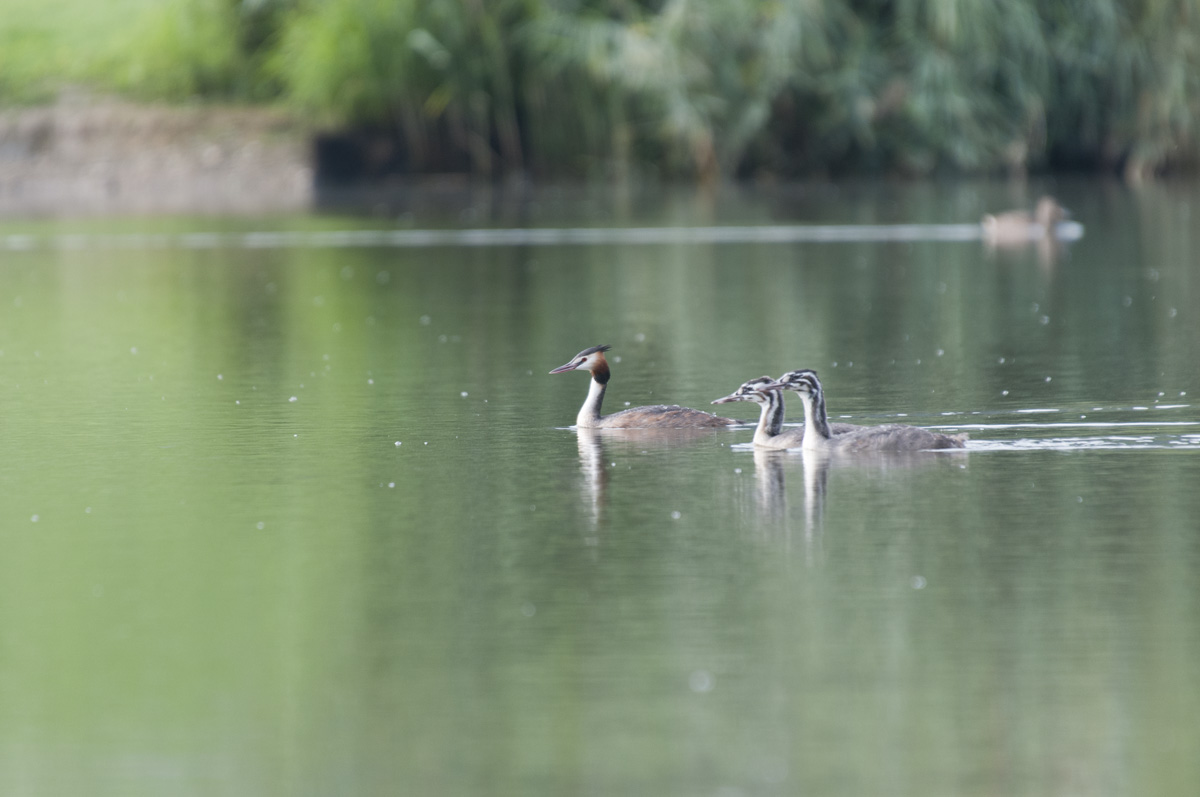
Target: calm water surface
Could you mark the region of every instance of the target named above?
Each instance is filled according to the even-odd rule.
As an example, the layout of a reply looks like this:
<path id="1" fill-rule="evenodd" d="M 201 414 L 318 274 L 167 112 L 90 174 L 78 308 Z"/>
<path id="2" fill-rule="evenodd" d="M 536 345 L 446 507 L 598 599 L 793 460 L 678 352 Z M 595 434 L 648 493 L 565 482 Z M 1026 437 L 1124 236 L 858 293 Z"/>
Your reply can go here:
<path id="1" fill-rule="evenodd" d="M 1176 795 L 1200 791 L 1200 376 L 1200 190 L 1190 185 L 1152 186 L 1137 194 L 1114 184 L 1083 182 L 1015 189 L 989 185 L 815 187 L 699 196 L 671 193 L 421 194 L 306 218 L 0 221 L 0 535 L 0 792 L 7 794 L 585 794 L 589 795 L 1000 794 Z M 570 426 L 587 389 L 583 374 L 546 375 L 580 348 L 613 344 L 609 408 L 666 401 L 704 408 L 747 378 L 809 366 L 822 372 L 832 416 L 970 431 L 967 452 L 829 462 L 751 450 L 748 430 L 669 435 L 576 433 Z M 977 241 L 396 245 L 359 239 L 312 241 L 312 233 L 430 229 L 972 223 L 985 211 L 1028 202 L 1053 189 L 1087 230 L 1066 252 L 989 251 Z M 731 415 L 756 418 L 752 405 L 724 405 Z"/>

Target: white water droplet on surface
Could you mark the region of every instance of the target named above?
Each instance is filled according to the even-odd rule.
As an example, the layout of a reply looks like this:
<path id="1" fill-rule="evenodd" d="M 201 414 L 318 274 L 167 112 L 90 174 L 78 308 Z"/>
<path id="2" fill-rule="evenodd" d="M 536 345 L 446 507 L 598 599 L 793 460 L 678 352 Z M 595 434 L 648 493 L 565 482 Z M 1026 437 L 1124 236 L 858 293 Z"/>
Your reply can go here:
<path id="1" fill-rule="evenodd" d="M 256 528 L 259 530 L 263 530 L 265 527 L 265 522 L 261 521 L 260 521 L 256 523 Z"/>
<path id="2" fill-rule="evenodd" d="M 31 522 L 35 522 L 34 523 L 38 522 L 40 518 L 38 514 L 34 514 L 31 518 Z"/>
<path id="3" fill-rule="evenodd" d="M 91 514 L 92 512 L 92 507 L 89 506 L 84 509 L 85 514 Z"/>
<path id="4" fill-rule="evenodd" d="M 461 397 L 468 397 L 468 392 L 466 391 L 461 391 L 460 394 Z"/>
<path id="5" fill-rule="evenodd" d="M 402 444 L 402 442 L 400 441 L 396 441 L 395 444 L 396 447 L 400 447 Z"/>
<path id="6" fill-rule="evenodd" d="M 671 515 L 672 519 L 673 519 L 677 520 L 681 518 L 681 512 L 677 511 L 672 511 Z"/>
<path id="7" fill-rule="evenodd" d="M 923 576 L 917 575 L 912 578 L 911 583 L 912 588 L 916 590 L 924 589 L 923 588 L 928 585 L 926 580 Z"/>
<path id="8" fill-rule="evenodd" d="M 297 396 L 293 396 L 289 398 L 289 402 L 294 402 L 298 401 L 298 397 Z"/>
<path id="9" fill-rule="evenodd" d="M 395 482 L 390 482 L 389 481 L 388 486 L 390 489 L 395 487 Z"/>
<path id="10" fill-rule="evenodd" d="M 1001 391 L 1001 395 L 1003 396 L 1007 396 L 1009 395 L 1009 391 L 1006 389 Z"/>
<path id="11" fill-rule="evenodd" d="M 1046 376 L 1044 380 L 1047 384 L 1048 383 L 1052 381 L 1052 377 L 1050 376 Z"/>
<path id="12" fill-rule="evenodd" d="M 734 471 L 735 474 L 740 474 L 742 473 L 742 469 L 740 468 L 735 468 Z"/>
<path id="13" fill-rule="evenodd" d="M 137 347 L 131 347 L 130 352 L 132 353 L 131 354 L 135 355 L 139 352 L 138 351 Z"/>
<path id="14" fill-rule="evenodd" d="M 715 679 L 711 673 L 705 670 L 695 670 L 689 676 L 688 681 L 689 687 L 693 692 L 700 693 L 706 693 L 711 692 L 715 685 Z"/>
<path id="15" fill-rule="evenodd" d="M 222 381 L 223 380 L 223 376 L 222 374 L 218 374 L 217 377 L 218 381 Z"/>
<path id="16" fill-rule="evenodd" d="M 368 385 L 372 385 L 374 384 L 374 380 L 372 379 L 368 379 L 367 381 Z"/>

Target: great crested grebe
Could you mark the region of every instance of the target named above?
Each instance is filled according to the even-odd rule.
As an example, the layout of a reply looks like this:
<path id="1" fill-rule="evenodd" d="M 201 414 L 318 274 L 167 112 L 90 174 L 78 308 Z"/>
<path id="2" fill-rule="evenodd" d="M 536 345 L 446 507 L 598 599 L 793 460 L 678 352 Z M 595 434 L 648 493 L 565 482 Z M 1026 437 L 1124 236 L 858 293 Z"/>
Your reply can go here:
<path id="1" fill-rule="evenodd" d="M 743 383 L 734 393 L 713 401 L 713 405 L 737 401 L 752 401 L 760 405 L 760 418 L 752 441 L 756 447 L 775 449 L 801 448 L 805 433 L 805 427 L 783 429 L 784 403 L 780 386 L 770 376 L 762 376 Z M 863 428 L 855 425 L 836 423 L 829 425 L 831 434 L 837 435 Z"/>
<path id="2" fill-rule="evenodd" d="M 984 241 L 992 246 L 1010 246 L 1025 245 L 1040 239 L 1055 239 L 1061 231 L 1060 226 L 1070 215 L 1053 197 L 1043 196 L 1039 200 L 1033 213 L 1025 210 L 1017 210 L 994 214 L 987 214 L 982 217 L 981 224 Z"/>
<path id="3" fill-rule="evenodd" d="M 947 435 L 911 426 L 893 424 L 870 427 L 862 427 L 855 431 L 837 435 L 832 434 L 827 418 L 823 389 L 815 371 L 805 369 L 785 373 L 774 386 L 795 391 L 800 397 L 804 406 L 806 433 L 802 446 L 805 450 L 858 452 L 867 451 L 916 451 L 936 449 L 965 448 L 967 434 Z"/>
<path id="4" fill-rule="evenodd" d="M 589 393 L 577 416 L 576 426 L 580 428 L 693 428 L 702 427 L 715 428 L 743 425 L 739 421 L 676 405 L 658 405 L 635 407 L 607 415 L 600 415 L 601 406 L 610 376 L 610 370 L 604 354 L 611 346 L 603 345 L 587 348 L 578 354 L 567 363 L 549 372 L 555 374 L 578 370 L 588 370 L 591 375 Z"/>

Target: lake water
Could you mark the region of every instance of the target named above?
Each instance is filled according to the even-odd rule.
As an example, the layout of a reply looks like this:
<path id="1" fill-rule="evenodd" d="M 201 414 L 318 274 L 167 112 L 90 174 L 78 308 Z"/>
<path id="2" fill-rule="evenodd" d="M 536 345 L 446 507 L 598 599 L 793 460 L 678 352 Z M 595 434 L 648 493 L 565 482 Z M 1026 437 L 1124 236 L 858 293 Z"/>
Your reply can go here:
<path id="1" fill-rule="evenodd" d="M 377 198 L 302 218 L 0 220 L 0 535 L 0 792 L 7 794 L 852 795 L 1197 794 L 1200 774 L 1200 187 L 1075 181 L 1015 187 L 989 184 L 855 185 L 691 192 L 435 192 Z M 592 435 L 569 429 L 588 387 L 584 374 L 547 375 L 583 347 L 613 344 L 608 409 L 665 401 L 704 409 L 748 378 L 808 366 L 822 373 L 832 418 L 970 431 L 967 452 L 819 463 L 794 453 L 753 452 L 748 429 L 669 435 Z M 990 251 L 970 234 L 931 240 L 806 240 L 804 235 L 711 234 L 750 226 L 972 224 L 985 212 L 1031 202 L 1053 190 L 1087 231 L 1065 251 Z M 753 420 L 753 404 L 720 409 Z"/>

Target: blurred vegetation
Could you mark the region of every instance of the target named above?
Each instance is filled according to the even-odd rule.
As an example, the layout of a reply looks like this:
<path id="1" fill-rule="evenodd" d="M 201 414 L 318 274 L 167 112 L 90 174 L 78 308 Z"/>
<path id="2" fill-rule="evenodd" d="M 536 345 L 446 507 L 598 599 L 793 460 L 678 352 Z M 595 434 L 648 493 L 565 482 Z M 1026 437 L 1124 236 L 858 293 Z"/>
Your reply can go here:
<path id="1" fill-rule="evenodd" d="M 633 172 L 699 178 L 871 170 L 916 174 L 1063 168 L 1123 169 L 1134 177 L 1195 165 L 1200 154 L 1200 9 L 1193 0 L 606 0 L 126 0 L 101 5 L 76 0 L 5 0 L 13 8 L 0 18 L 0 102 L 36 102 L 71 82 L 174 102 L 193 98 L 283 102 L 331 126 L 359 126 L 403 142 L 401 169 L 600 176 Z"/>

